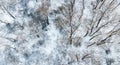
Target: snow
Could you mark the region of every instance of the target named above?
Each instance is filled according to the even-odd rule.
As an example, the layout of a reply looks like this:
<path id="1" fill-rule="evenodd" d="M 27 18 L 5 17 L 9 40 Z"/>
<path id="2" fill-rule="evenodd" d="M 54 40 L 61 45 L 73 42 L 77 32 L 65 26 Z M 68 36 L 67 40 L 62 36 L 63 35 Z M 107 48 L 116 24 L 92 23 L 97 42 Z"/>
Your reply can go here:
<path id="1" fill-rule="evenodd" d="M 0 65 L 107 65 L 107 62 L 111 62 L 106 60 L 107 59 L 113 59 L 114 62 L 111 63 L 111 65 L 119 65 L 120 63 L 120 46 L 119 48 L 120 42 L 120 36 L 119 31 L 115 32 L 114 35 L 113 35 L 103 42 L 105 42 L 105 43 L 98 45 L 103 40 L 112 32 L 110 32 L 114 27 L 114 26 L 118 24 L 119 18 L 119 6 L 115 11 L 111 12 L 107 11 L 109 14 L 106 13 L 104 18 L 100 21 L 100 25 L 96 28 L 93 24 L 93 31 L 92 33 L 97 30 L 100 26 L 109 21 L 112 20 L 109 24 L 98 31 L 95 35 L 91 35 L 90 31 L 92 26 L 90 25 L 93 15 L 96 15 L 94 19 L 95 25 L 98 21 L 96 20 L 99 19 L 99 14 L 98 10 L 101 10 L 99 9 L 92 9 L 93 7 L 91 4 L 92 1 L 96 4 L 96 0 L 85 0 L 85 9 L 84 9 L 82 18 L 79 21 L 79 16 L 81 15 L 82 3 L 83 0 L 76 0 L 75 5 L 73 11 L 74 11 L 74 15 L 72 19 L 72 23 L 73 31 L 80 22 L 80 26 L 78 28 L 73 34 L 71 38 L 73 40 L 71 45 L 69 42 L 69 37 L 68 37 L 71 32 L 70 31 L 71 26 L 70 28 L 69 18 L 67 18 L 66 15 L 69 17 L 69 10 L 66 10 L 70 7 L 70 3 L 63 2 L 66 0 L 18 0 L 14 1 L 0 0 L 4 3 L 3 4 L 1 3 L 0 5 L 5 5 L 5 6 L 15 17 L 15 19 L 10 16 L 5 10 L 0 9 L 0 60 Z M 38 12 L 38 8 L 42 7 L 43 5 L 42 6 L 43 3 L 48 5 L 43 7 L 45 7 L 47 11 L 44 13 L 48 13 L 45 15 L 41 13 L 43 12 Z M 58 7 L 63 7 L 64 14 L 60 11 Z M 98 35 L 96 34 L 100 34 L 97 36 L 92 40 L 90 40 L 92 36 Z M 11 30 L 7 27 L 7 23 L 10 23 Z M 119 24 L 113 31 L 114 31 L 120 28 Z M 15 4 L 15 6 L 13 6 L 13 9 L 10 8 L 11 4 Z M 114 6 L 111 5 L 112 8 L 119 2 L 114 2 Z M 106 6 L 104 5 L 103 4 L 103 9 L 108 5 L 105 2 Z M 106 49 L 107 51 L 109 48 L 110 52 L 106 54 Z M 45 29 L 42 29 L 42 26 L 45 26 Z M 85 35 L 88 30 L 88 35 L 84 36 Z M 56 20 L 58 16 L 59 18 L 60 19 Z M 59 13 L 55 13 L 56 10 Z M 20 27 L 24 27 L 21 30 Z M 91 44 L 94 44 L 90 46 L 87 46 Z M 50 8 L 47 10 L 48 6 Z M 7 31 L 9 30 L 13 32 L 11 32 Z M 11 41 L 11 40 L 15 40 L 16 41 Z M 72 0 L 68 0 L 66 1 L 70 1 Z M 49 13 L 53 13 L 52 15 Z M 37 12 L 38 14 L 35 13 Z M 43 22 L 44 24 L 41 23 Z"/>
<path id="2" fill-rule="evenodd" d="M 49 19 L 50 21 L 49 20 L 50 24 L 47 28 L 48 28 L 48 31 L 46 32 L 48 37 L 49 37 L 47 41 L 44 43 L 46 43 L 46 47 L 45 48 L 46 54 L 49 54 L 47 55 L 51 54 L 51 53 L 56 47 L 58 43 L 57 44 L 58 40 L 58 39 L 60 35 L 59 31 L 57 30 L 55 26 L 53 21 L 51 20 L 53 19 Z"/>
<path id="3" fill-rule="evenodd" d="M 51 5 L 50 9 L 53 10 L 55 10 L 64 3 L 63 0 L 51 0 Z"/>
<path id="4" fill-rule="evenodd" d="M 35 2 L 33 1 L 29 1 L 27 5 L 29 8 L 34 8 L 35 6 Z"/>
<path id="5" fill-rule="evenodd" d="M 11 16 L 6 13 L 5 13 L 1 15 L 0 16 L 0 20 L 1 20 L 7 23 L 13 23 L 13 19 L 14 20 Z"/>

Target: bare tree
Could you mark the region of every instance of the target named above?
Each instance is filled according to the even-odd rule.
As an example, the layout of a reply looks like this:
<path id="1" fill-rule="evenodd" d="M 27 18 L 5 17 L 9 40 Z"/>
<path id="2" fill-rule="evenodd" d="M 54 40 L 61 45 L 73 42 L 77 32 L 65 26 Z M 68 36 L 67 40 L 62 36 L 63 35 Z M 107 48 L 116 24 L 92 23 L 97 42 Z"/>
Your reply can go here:
<path id="1" fill-rule="evenodd" d="M 7 40 L 7 42 L 11 42 L 8 44 L 0 44 L 6 47 L 4 51 L 5 52 L 6 52 L 5 60 L 13 65 L 15 65 L 22 62 L 24 64 L 22 65 L 27 64 L 32 65 L 31 61 L 33 61 L 36 65 L 45 64 L 46 61 L 46 65 L 51 63 L 51 65 L 103 65 L 104 62 L 107 65 L 111 65 L 120 60 L 117 59 L 119 56 L 118 55 L 114 55 L 115 53 L 113 52 L 119 52 L 118 50 L 116 51 L 116 48 L 114 49 L 115 46 L 120 43 L 120 41 L 115 39 L 119 38 L 120 34 L 120 15 L 117 10 L 119 9 L 119 7 L 120 3 L 116 0 L 61 0 L 59 1 L 63 1 L 63 3 L 55 9 L 51 9 L 49 8 L 53 5 L 50 3 L 59 4 L 55 2 L 51 2 L 55 0 L 19 0 L 21 1 L 13 3 L 17 6 L 17 3 L 21 8 L 21 10 L 17 10 L 18 12 L 15 16 L 16 8 L 14 12 L 12 9 L 9 9 L 10 4 L 14 2 L 5 2 L 2 0 L 1 0 L 0 3 L 3 2 L 6 4 L 4 5 L 0 4 L 0 8 L 2 12 L 2 14 L 0 12 L 0 16 L 4 14 L 11 18 L 13 23 L 8 22 L 8 20 L 10 19 L 6 20 L 0 18 L 0 38 Z M 35 2 L 36 7 L 31 8 L 31 11 L 28 4 L 29 2 L 33 4 L 33 6 Z M 56 34 L 60 34 L 59 33 L 54 31 L 58 31 L 59 30 L 61 37 L 58 39 Z M 26 57 L 23 59 L 28 61 L 23 61 L 19 58 L 23 57 L 21 58 Z M 49 21 L 53 21 L 52 25 L 50 25 Z M 48 53 L 50 48 L 51 53 L 47 54 L 46 53 L 47 51 Z M 49 45 L 53 43 L 54 43 L 55 47 L 51 45 Z M 50 26 L 53 30 L 48 30 L 50 29 Z M 52 27 L 53 24 L 57 25 Z M 56 39 L 53 39 L 55 35 Z M 47 26 L 49 27 L 47 30 Z M 53 27 L 57 27 L 57 29 L 55 28 Z M 54 47 L 54 49 L 52 48 L 50 47 Z M 23 22 L 23 24 L 20 23 Z M 51 52 L 52 49 L 53 52 Z M 50 39 L 53 38 L 52 40 Z M 14 53 L 16 54 L 11 54 Z"/>
<path id="2" fill-rule="evenodd" d="M 64 17 L 62 20 L 60 17 L 58 17 L 59 21 L 58 23 L 60 24 L 57 24 L 61 26 L 63 31 L 65 31 L 62 33 L 65 33 L 64 37 L 67 36 L 64 40 L 68 40 L 67 44 L 68 42 L 70 45 L 74 45 L 77 46 L 81 45 L 85 46 L 84 45 L 88 48 L 90 47 L 90 48 L 95 45 L 99 46 L 108 43 L 108 40 L 112 38 L 112 36 L 118 35 L 120 30 L 120 26 L 119 28 L 120 22 L 119 24 L 120 20 L 120 16 L 114 13 L 116 13 L 115 11 L 119 5 L 116 0 L 109 0 L 111 1 L 103 0 L 97 0 L 93 2 L 95 3 L 91 2 L 91 8 L 88 8 L 85 0 L 80 0 L 81 4 L 80 2 L 79 5 L 76 6 L 76 5 L 78 1 L 74 0 L 69 0 L 71 1 L 67 1 L 67 3 L 60 7 L 59 6 L 60 13 L 62 13 Z M 86 13 L 86 9 L 87 9 L 92 13 L 91 18 L 85 17 Z M 87 57 L 92 55 L 88 53 L 87 53 L 83 55 L 82 59 L 84 60 Z M 89 40 L 85 41 L 86 42 L 85 44 L 82 40 L 89 37 Z M 80 10 L 81 11 L 76 11 L 79 6 L 80 5 L 82 6 Z M 105 28 L 107 27 L 111 27 L 111 29 L 109 30 Z M 84 31 L 84 34 L 80 32 L 80 31 Z M 68 29 L 65 27 L 69 27 Z M 77 16 L 77 17 L 74 16 L 78 15 Z M 105 61 L 108 62 L 108 60 Z M 82 28 L 81 30 L 79 29 Z M 81 35 L 78 34 L 83 34 Z M 111 63 L 109 64 L 111 65 Z M 77 35 L 79 36 L 76 36 Z M 83 44 L 80 44 L 81 43 Z"/>

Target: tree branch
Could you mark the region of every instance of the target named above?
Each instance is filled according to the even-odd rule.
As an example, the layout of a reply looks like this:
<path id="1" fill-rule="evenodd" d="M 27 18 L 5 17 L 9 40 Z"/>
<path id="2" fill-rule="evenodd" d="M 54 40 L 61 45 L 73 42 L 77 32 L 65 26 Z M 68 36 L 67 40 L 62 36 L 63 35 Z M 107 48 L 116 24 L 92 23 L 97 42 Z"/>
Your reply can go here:
<path id="1" fill-rule="evenodd" d="M 14 19 L 16 18 L 3 6 L 3 7 L 10 16 Z"/>

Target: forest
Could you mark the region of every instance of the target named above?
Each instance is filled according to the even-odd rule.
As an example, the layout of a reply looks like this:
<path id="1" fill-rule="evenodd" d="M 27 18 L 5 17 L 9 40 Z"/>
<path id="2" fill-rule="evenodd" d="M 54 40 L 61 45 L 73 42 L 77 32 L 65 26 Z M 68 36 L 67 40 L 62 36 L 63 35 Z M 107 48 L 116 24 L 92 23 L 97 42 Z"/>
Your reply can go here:
<path id="1" fill-rule="evenodd" d="M 0 0 L 0 65 L 120 65 L 120 0 Z"/>

